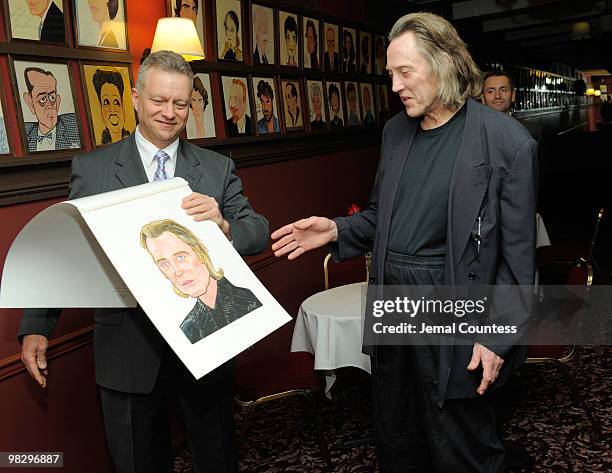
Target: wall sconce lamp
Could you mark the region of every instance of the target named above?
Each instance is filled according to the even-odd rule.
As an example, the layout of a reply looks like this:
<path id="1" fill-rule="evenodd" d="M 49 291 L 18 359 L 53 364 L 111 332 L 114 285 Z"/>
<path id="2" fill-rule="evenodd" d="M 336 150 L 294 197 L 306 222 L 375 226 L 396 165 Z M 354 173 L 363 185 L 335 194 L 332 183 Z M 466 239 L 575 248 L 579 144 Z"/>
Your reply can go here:
<path id="1" fill-rule="evenodd" d="M 597 89 L 599 90 L 595 90 L 594 92 L 594 96 L 599 97 L 601 96 L 601 90 Z"/>
<path id="2" fill-rule="evenodd" d="M 595 93 L 595 89 L 593 88 L 587 88 L 586 93 L 586 95 L 591 96 L 593 96 Z"/>
<path id="3" fill-rule="evenodd" d="M 159 19 L 157 25 L 152 46 L 150 49 L 146 48 L 141 59 L 141 64 L 151 52 L 163 50 L 169 50 L 181 55 L 187 61 L 203 60 L 205 55 L 193 21 L 187 18 L 180 18 L 168 17 Z"/>

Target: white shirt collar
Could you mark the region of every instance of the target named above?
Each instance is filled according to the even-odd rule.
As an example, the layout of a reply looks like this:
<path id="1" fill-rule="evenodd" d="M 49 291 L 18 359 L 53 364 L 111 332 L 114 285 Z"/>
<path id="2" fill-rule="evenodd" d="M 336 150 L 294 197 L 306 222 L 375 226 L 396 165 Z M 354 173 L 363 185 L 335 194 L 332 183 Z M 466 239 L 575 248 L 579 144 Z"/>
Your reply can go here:
<path id="1" fill-rule="evenodd" d="M 157 165 L 157 161 L 154 156 L 158 152 L 159 148 L 145 138 L 140 131 L 137 125 L 135 132 L 135 141 L 145 170 L 150 182 L 152 181 Z M 165 167 L 168 178 L 173 178 L 176 166 L 179 142 L 178 136 L 170 145 L 162 149 L 170 158 Z"/>

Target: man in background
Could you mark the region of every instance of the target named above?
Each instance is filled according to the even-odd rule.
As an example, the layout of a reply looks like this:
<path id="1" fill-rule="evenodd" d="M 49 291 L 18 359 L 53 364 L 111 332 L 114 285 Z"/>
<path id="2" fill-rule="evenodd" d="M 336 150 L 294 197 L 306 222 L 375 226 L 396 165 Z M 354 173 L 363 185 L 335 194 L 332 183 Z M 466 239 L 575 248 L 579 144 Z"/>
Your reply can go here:
<path id="1" fill-rule="evenodd" d="M 57 91 L 57 81 L 51 72 L 35 67 L 29 67 L 24 70 L 24 75 L 27 91 L 23 96 L 24 101 L 31 112 L 36 118 L 38 122 L 25 122 L 25 129 L 28 148 L 30 152 L 68 149 L 81 147 L 76 117 L 75 113 L 67 113 L 59 115 L 61 96 Z"/>
<path id="2" fill-rule="evenodd" d="M 483 89 L 482 100 L 484 104 L 493 109 L 509 115 L 511 115 L 512 106 L 515 100 L 515 93 L 516 93 L 512 79 L 506 72 L 500 71 L 489 71 L 485 73 L 483 80 Z"/>

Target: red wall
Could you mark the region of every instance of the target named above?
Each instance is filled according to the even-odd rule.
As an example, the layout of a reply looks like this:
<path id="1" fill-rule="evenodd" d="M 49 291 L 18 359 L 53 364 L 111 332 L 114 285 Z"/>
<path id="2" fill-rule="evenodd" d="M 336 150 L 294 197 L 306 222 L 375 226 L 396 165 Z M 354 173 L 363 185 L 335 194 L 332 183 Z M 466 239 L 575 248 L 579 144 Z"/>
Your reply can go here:
<path id="1" fill-rule="evenodd" d="M 49 380 L 47 390 L 42 390 L 32 382 L 19 361 L 19 345 L 15 338 L 21 314 L 21 310 L 0 310 L 0 451 L 65 451 L 65 473 L 99 473 L 111 471 L 104 439 L 103 427 L 93 375 L 93 355 L 89 329 L 92 323 L 91 311 L 69 311 L 61 319 L 51 341 L 59 339 L 57 356 L 49 360 Z M 238 173 L 243 180 L 245 191 L 255 208 L 269 219 L 272 230 L 295 219 L 314 214 L 329 216 L 343 215 L 351 203 L 365 205 L 374 176 L 379 150 L 373 147 L 364 149 L 311 157 L 279 163 L 243 168 Z M 302 300 L 323 288 L 322 262 L 324 251 L 319 251 L 305 256 L 295 262 L 274 259 L 257 271 L 257 275 L 290 314 L 294 315 Z M 134 76 L 143 50 L 151 44 L 157 19 L 165 14 L 165 0 L 128 1 L 129 46 L 134 62 Z M 4 264 L 6 254 L 13 240 L 23 226 L 38 212 L 61 199 L 0 207 L 0 269 Z M 287 324 L 243 355 L 250 358 L 271 352 L 289 350 L 292 326 Z M 361 7 L 350 0 L 320 2 L 322 12 L 340 17 L 344 14 L 345 20 L 357 22 L 361 20 Z"/>

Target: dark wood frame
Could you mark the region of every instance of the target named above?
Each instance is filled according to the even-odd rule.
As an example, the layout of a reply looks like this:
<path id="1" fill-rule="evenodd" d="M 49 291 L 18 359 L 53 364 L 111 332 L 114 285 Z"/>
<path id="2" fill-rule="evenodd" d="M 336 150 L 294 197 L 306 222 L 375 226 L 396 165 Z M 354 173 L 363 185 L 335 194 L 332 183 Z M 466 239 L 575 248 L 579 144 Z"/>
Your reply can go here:
<path id="1" fill-rule="evenodd" d="M 199 0 L 198 13 L 202 15 L 202 29 L 203 27 L 202 35 L 203 40 L 204 38 L 204 43 L 202 46 L 205 56 L 204 60 L 208 60 L 207 47 L 208 39 L 207 41 L 206 26 L 207 19 L 206 8 L 206 2 L 211 0 Z M 175 18 L 174 13 L 174 7 L 172 6 L 177 0 L 165 0 L 166 4 L 166 12 L 167 16 Z M 197 30 L 197 22 L 195 25 Z"/>
<path id="2" fill-rule="evenodd" d="M 253 115 L 253 105 L 252 100 L 253 92 L 250 86 L 250 74 L 236 74 L 228 75 L 221 73 L 219 75 L 221 90 L 220 89 L 221 95 L 224 120 L 223 120 L 225 135 L 226 138 L 239 139 L 247 137 L 256 136 L 255 125 L 255 121 Z M 243 79 L 245 80 L 246 89 L 248 97 L 247 98 L 250 109 L 250 117 L 253 134 L 251 135 L 242 135 L 234 137 L 228 135 L 227 124 L 227 120 L 232 116 L 226 116 L 226 99 L 223 84 L 223 78 L 225 77 Z"/>
<path id="3" fill-rule="evenodd" d="M 85 106 L 92 144 L 94 149 L 101 148 L 109 145 L 98 145 L 96 141 L 95 131 L 92 117 L 91 108 L 85 75 L 85 66 L 99 66 L 122 67 L 127 68 L 130 82 L 128 92 L 135 84 L 133 77 L 132 69 L 128 64 L 107 62 L 83 61 L 79 61 L 79 68 L 81 76 L 81 82 L 84 96 Z M 134 112 L 137 125 L 138 123 L 138 115 Z M 133 110 L 132 103 L 130 99 L 129 107 Z M 124 111 L 126 107 L 126 104 L 124 104 Z"/>
<path id="4" fill-rule="evenodd" d="M 127 24 L 128 21 L 126 4 L 127 0 L 118 0 L 123 2 L 124 28 L 125 30 L 125 37 L 126 47 L 125 49 L 119 48 L 113 48 L 97 46 L 87 45 L 83 45 L 79 44 L 79 26 L 78 9 L 77 4 L 79 0 L 73 0 L 72 9 L 74 25 L 74 35 L 75 47 L 83 49 L 89 49 L 106 51 L 121 52 L 129 52 L 129 40 Z"/>
<path id="5" fill-rule="evenodd" d="M 312 16 L 303 14 L 302 17 L 302 28 L 303 44 L 302 53 L 303 69 L 305 70 L 316 71 L 323 72 L 323 58 L 321 38 L 321 22 L 320 18 L 316 18 Z M 317 46 L 318 52 L 319 68 L 317 69 L 311 67 L 307 69 L 304 61 L 306 53 L 306 21 L 310 19 L 314 21 L 317 29 L 316 33 L 317 35 Z"/>
<path id="6" fill-rule="evenodd" d="M 276 76 L 256 74 L 252 74 L 249 78 L 251 82 L 251 88 L 253 92 L 253 99 L 252 110 L 254 110 L 253 119 L 254 124 L 255 136 L 266 137 L 277 136 L 284 133 L 284 122 L 280 115 L 280 112 L 285 112 L 281 106 L 281 101 L 282 91 Z M 279 132 L 275 132 L 262 134 L 259 133 L 258 127 L 257 112 L 256 114 L 257 107 L 255 102 L 257 99 L 257 84 L 255 83 L 255 79 L 268 79 L 272 81 L 274 85 L 275 98 L 274 99 L 277 118 L 279 122 Z"/>
<path id="7" fill-rule="evenodd" d="M 260 0 L 256 2 L 249 2 L 250 33 L 249 38 L 249 57 L 250 59 L 249 64 L 253 64 L 252 59 L 255 48 L 255 28 L 253 14 L 253 6 L 264 7 L 270 9 L 272 14 L 272 21 L 273 29 L 271 37 L 267 40 L 272 42 L 274 53 L 274 64 L 266 64 L 268 65 L 260 64 L 255 67 L 267 67 L 276 71 L 279 64 L 279 55 L 280 43 L 278 43 L 278 10 L 272 5 Z"/>
<path id="8" fill-rule="evenodd" d="M 43 154 L 47 155 L 72 156 L 85 149 L 84 134 L 82 123 L 82 115 L 78 105 L 75 82 L 71 68 L 70 60 L 60 60 L 52 58 L 31 57 L 21 57 L 17 60 L 9 56 L 9 66 L 12 82 L 15 86 L 13 89 L 13 97 L 15 101 L 17 116 L 17 121 L 21 128 L 20 133 L 20 138 L 25 156 L 37 156 Z M 64 64 L 67 68 L 70 86 L 80 141 L 81 145 L 80 148 L 74 148 L 46 151 L 38 151 L 30 152 L 27 140 L 25 128 L 25 122 L 22 108 L 22 104 L 17 79 L 15 67 L 15 62 L 27 62 L 28 60 L 38 64 L 50 63 L 53 64 Z"/>
<path id="9" fill-rule="evenodd" d="M 344 91 L 343 82 L 340 80 L 324 80 L 324 92 L 327 102 L 328 126 L 330 130 L 342 130 L 347 128 L 346 117 L 346 105 L 343 101 Z M 330 83 L 338 84 L 339 94 L 339 102 L 340 100 L 339 108 L 342 113 L 343 126 L 334 128 L 331 127 L 331 113 L 329 109 L 330 108 L 331 100 L 328 92 L 328 88 Z"/>
<path id="10" fill-rule="evenodd" d="M 70 44 L 70 32 L 69 23 L 67 20 L 71 13 L 67 6 L 70 0 L 61 0 L 63 10 L 62 11 L 64 15 L 64 29 L 65 41 L 62 43 L 53 42 L 38 40 L 34 40 L 23 38 L 14 38 L 12 35 L 12 30 L 10 14 L 10 8 L 9 6 L 10 0 L 2 0 L 2 12 L 4 16 L 7 38 L 8 41 L 14 41 L 23 42 L 40 45 L 50 45 L 68 47 Z"/>
<path id="11" fill-rule="evenodd" d="M 325 87 L 324 83 L 322 79 L 306 79 L 304 84 L 305 88 L 305 96 L 307 104 L 308 117 L 309 127 L 309 131 L 315 133 L 319 133 L 327 131 L 330 129 L 329 123 L 328 104 L 326 100 Z M 322 91 L 322 105 L 321 103 L 322 110 L 322 114 L 325 121 L 325 129 L 312 129 L 310 118 L 311 97 L 310 96 L 309 83 L 319 83 L 321 87 Z"/>
<path id="12" fill-rule="evenodd" d="M 295 76 L 293 77 L 281 76 L 279 79 L 280 84 L 281 96 L 283 122 L 286 133 L 293 132 L 302 131 L 306 130 L 306 123 L 304 119 L 304 89 L 302 77 Z M 285 106 L 284 87 L 283 82 L 298 82 L 298 103 L 301 107 L 302 119 L 302 125 L 297 127 L 291 127 L 287 126 L 285 119 Z"/>
<path id="13" fill-rule="evenodd" d="M 302 49 L 303 45 L 302 36 L 302 15 L 298 12 L 291 9 L 282 9 L 277 9 L 278 25 L 278 34 L 277 38 L 278 46 L 278 53 L 279 59 L 277 65 L 282 71 L 286 71 L 288 74 L 295 73 L 295 71 L 299 71 L 303 70 L 303 53 Z M 297 62 L 297 66 L 288 66 L 283 63 L 283 58 L 281 58 L 282 50 L 281 46 L 282 38 L 284 35 L 284 26 L 281 22 L 281 13 L 285 13 L 289 15 L 295 15 L 297 19 L 296 23 L 298 28 L 296 37 L 297 45 L 297 50 L 296 54 Z"/>
<path id="14" fill-rule="evenodd" d="M 217 141 L 219 138 L 218 113 L 215 112 L 215 108 L 212 96 L 213 82 L 213 77 L 212 72 L 208 70 L 204 71 L 194 71 L 194 77 L 198 74 L 204 74 L 208 75 L 209 79 L 210 89 L 209 105 L 211 109 L 213 116 L 213 123 L 215 131 L 215 137 L 201 138 L 190 138 L 192 139 L 186 137 L 186 129 L 185 132 L 185 138 L 191 142 L 195 144 L 205 144 Z"/>
<path id="15" fill-rule="evenodd" d="M 247 43 L 244 39 L 251 35 L 246 35 L 246 26 L 244 21 L 246 8 L 245 7 L 245 0 L 237 0 L 240 4 L 240 12 L 242 25 L 239 29 L 240 38 L 242 46 L 242 60 L 238 60 L 224 59 L 219 56 L 219 45 L 217 17 L 217 2 L 220 0 L 211 0 L 213 13 L 212 15 L 213 21 L 214 56 L 217 62 L 236 64 L 247 64 L 246 59 L 250 54 L 247 47 Z"/>

